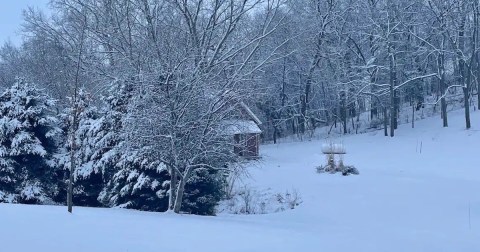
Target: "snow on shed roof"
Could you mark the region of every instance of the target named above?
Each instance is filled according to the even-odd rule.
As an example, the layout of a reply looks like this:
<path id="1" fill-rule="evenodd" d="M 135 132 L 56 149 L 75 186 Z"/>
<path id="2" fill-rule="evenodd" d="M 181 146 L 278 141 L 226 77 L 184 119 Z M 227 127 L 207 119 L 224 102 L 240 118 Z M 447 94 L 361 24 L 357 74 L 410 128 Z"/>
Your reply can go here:
<path id="1" fill-rule="evenodd" d="M 261 129 L 258 126 L 254 121 L 250 120 L 226 120 L 222 122 L 222 129 L 224 133 L 229 135 L 244 134 L 258 134 L 262 133 Z"/>

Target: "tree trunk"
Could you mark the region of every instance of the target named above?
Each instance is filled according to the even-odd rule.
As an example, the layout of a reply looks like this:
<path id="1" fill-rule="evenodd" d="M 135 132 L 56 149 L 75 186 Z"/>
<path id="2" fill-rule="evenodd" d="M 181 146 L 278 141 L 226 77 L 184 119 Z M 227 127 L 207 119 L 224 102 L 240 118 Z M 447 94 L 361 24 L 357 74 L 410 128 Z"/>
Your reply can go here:
<path id="1" fill-rule="evenodd" d="M 182 177 L 180 180 L 180 182 L 176 191 L 175 201 L 174 205 L 174 209 L 173 209 L 175 213 L 180 213 L 181 208 L 183 200 L 184 191 L 186 183 L 187 177 Z"/>
<path id="2" fill-rule="evenodd" d="M 477 109 L 479 109 L 480 110 L 480 73 L 480 52 L 477 51 L 475 56 L 476 60 L 476 66 L 474 70 L 475 75 L 476 77 L 475 81 L 476 81 L 477 101 Z M 479 18 L 480 20 L 480 17 Z M 473 90 L 473 87 L 472 88 Z"/>
<path id="3" fill-rule="evenodd" d="M 76 138 L 76 134 L 79 127 L 79 113 L 80 109 L 78 106 L 77 100 L 78 90 L 77 86 L 75 86 L 74 93 L 74 104 L 71 129 L 71 139 L 70 162 L 70 169 L 68 186 L 67 197 L 67 204 L 68 212 L 72 213 L 73 209 L 73 193 L 74 173 L 76 169 L 76 153 L 77 147 Z"/>
<path id="4" fill-rule="evenodd" d="M 75 89 L 75 101 L 74 105 L 72 122 L 71 129 L 71 139 L 70 162 L 70 167 L 68 187 L 67 196 L 67 204 L 68 212 L 72 213 L 73 209 L 73 193 L 74 173 L 76 169 L 76 152 L 77 148 L 76 141 L 76 133 L 78 129 L 78 117 L 79 117 L 78 113 L 79 109 L 76 100 L 76 96 L 77 92 Z"/>
<path id="5" fill-rule="evenodd" d="M 416 108 L 415 102 L 412 102 L 412 128 L 416 127 L 415 126 L 415 106 Z"/>
<path id="6" fill-rule="evenodd" d="M 470 112 L 470 105 L 469 101 L 470 97 L 471 81 L 472 77 L 471 69 L 474 62 L 475 56 L 473 52 L 470 60 L 469 65 L 465 74 L 467 75 L 466 77 L 466 81 L 465 85 L 463 89 L 464 98 L 465 114 L 466 125 L 466 129 L 470 129 L 471 127 Z M 473 45 L 475 45 L 476 44 L 474 40 Z"/>
<path id="7" fill-rule="evenodd" d="M 175 213 L 180 213 L 181 208 L 184 194 L 185 186 L 194 168 L 194 166 L 190 166 L 186 168 L 185 174 L 182 175 L 184 176 L 180 176 L 180 180 L 176 192 L 174 207 L 173 209 Z"/>
<path id="8" fill-rule="evenodd" d="M 395 89 L 397 80 L 396 72 L 396 68 L 395 57 L 391 51 L 391 49 L 389 49 L 391 55 L 390 56 L 390 136 L 394 138 L 397 121 L 397 113 Z"/>
<path id="9" fill-rule="evenodd" d="M 277 135 L 278 134 L 277 130 L 278 132 L 277 127 L 274 123 L 273 128 L 273 140 L 275 145 L 277 142 Z"/>
<path id="10" fill-rule="evenodd" d="M 72 136 L 70 159 L 70 171 L 68 187 L 67 198 L 67 204 L 68 212 L 72 213 L 73 209 L 73 188 L 74 178 L 73 174 L 76 168 L 76 156 L 75 158 L 77 148 L 76 141 L 76 134 L 79 127 L 79 123 L 80 109 L 77 99 L 80 85 L 80 79 L 81 61 L 83 52 L 85 31 L 86 23 L 86 17 L 84 14 L 83 19 L 81 37 L 76 66 L 75 75 L 73 94 L 73 115 L 71 129 L 71 138 Z M 82 12 L 83 15 L 83 9 Z"/>
<path id="11" fill-rule="evenodd" d="M 395 127 L 395 120 L 396 114 L 394 92 L 394 87 L 392 83 L 391 82 L 390 89 L 390 136 L 393 137 L 394 137 Z"/>
<path id="12" fill-rule="evenodd" d="M 384 134 L 387 138 L 388 136 L 388 117 L 387 113 L 388 115 L 387 108 L 385 107 L 383 107 L 383 120 L 384 130 Z"/>
<path id="13" fill-rule="evenodd" d="M 471 128 L 470 113 L 469 95 L 469 86 L 467 83 L 467 87 L 464 87 L 463 89 L 464 97 L 465 115 L 466 125 L 466 129 L 470 129 Z"/>
<path id="14" fill-rule="evenodd" d="M 170 184 L 169 203 L 169 210 L 174 210 L 176 194 L 177 176 L 175 169 L 172 166 L 170 169 L 170 173 L 171 177 Z"/>
<path id="15" fill-rule="evenodd" d="M 395 117 L 393 123 L 394 121 L 394 129 L 397 130 L 398 126 L 398 120 L 400 112 L 400 99 L 396 90 L 395 89 L 393 93 L 394 95 L 394 101 Z M 396 81 L 396 76 L 395 79 Z M 396 84 L 395 85 L 396 87 Z"/>
<path id="16" fill-rule="evenodd" d="M 305 133 L 307 120 L 306 121 L 308 105 L 310 101 L 310 95 L 312 87 L 313 75 L 318 64 L 320 59 L 320 53 L 321 52 L 317 51 L 312 62 L 308 71 L 306 79 L 305 92 L 301 97 L 301 117 L 299 123 L 299 125 L 300 133 L 304 134 Z M 318 43 L 321 44 L 321 42 Z"/>
<path id="17" fill-rule="evenodd" d="M 348 133 L 347 126 L 347 113 L 346 102 L 346 98 L 344 95 L 342 99 L 342 104 L 340 110 L 343 126 L 343 134 L 347 134 Z"/>
<path id="18" fill-rule="evenodd" d="M 459 71 L 460 77 L 459 81 L 461 86 L 463 86 L 462 90 L 464 95 L 464 105 L 466 128 L 470 129 L 471 126 L 470 121 L 469 93 L 471 73 L 470 75 L 470 66 L 472 62 L 473 58 L 473 53 L 472 56 L 472 60 L 470 61 L 470 65 L 467 66 L 467 63 L 462 52 L 464 52 L 465 46 L 465 31 L 466 15 L 462 19 L 459 32 L 458 33 L 458 45 L 457 56 L 459 67 Z M 473 39 L 473 46 L 475 46 L 475 43 Z"/>
<path id="19" fill-rule="evenodd" d="M 73 180 L 74 176 L 73 175 L 75 168 L 76 164 L 75 159 L 75 153 L 72 149 L 71 152 L 70 159 L 71 157 L 70 164 L 70 170 L 67 195 L 67 202 L 68 212 L 72 213 L 73 209 Z"/>
<path id="20" fill-rule="evenodd" d="M 476 54 L 477 62 L 477 66 L 475 70 L 476 72 L 477 92 L 477 109 L 479 109 L 480 111 L 480 54 L 478 51 Z"/>
<path id="21" fill-rule="evenodd" d="M 441 106 L 441 112 L 443 123 L 443 127 L 448 127 L 447 107 L 446 98 L 446 91 L 447 93 L 445 78 L 444 53 L 443 55 L 443 52 L 440 56 L 439 54 L 438 62 L 440 74 L 440 84 Z"/>
<path id="22" fill-rule="evenodd" d="M 474 48 L 476 48 L 480 39 L 480 14 L 479 1 L 477 0 L 473 0 L 474 6 Z M 476 49 L 473 53 L 476 60 L 476 67 L 474 70 L 475 74 L 476 72 L 477 92 L 477 107 L 480 111 L 480 58 L 480 54 L 478 50 Z"/>
<path id="23" fill-rule="evenodd" d="M 300 113 L 301 111 L 300 116 L 298 120 L 298 123 L 299 133 L 304 134 L 306 129 L 306 122 L 307 104 L 307 98 L 305 95 L 301 95 L 300 100 L 301 108 Z"/>

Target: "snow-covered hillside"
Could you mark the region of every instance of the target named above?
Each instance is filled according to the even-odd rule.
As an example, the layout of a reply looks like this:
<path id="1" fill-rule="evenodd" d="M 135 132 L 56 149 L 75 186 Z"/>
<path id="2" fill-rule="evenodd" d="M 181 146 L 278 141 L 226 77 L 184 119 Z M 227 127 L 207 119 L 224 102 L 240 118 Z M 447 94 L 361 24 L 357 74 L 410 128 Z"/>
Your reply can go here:
<path id="1" fill-rule="evenodd" d="M 425 251 L 480 251 L 480 167 L 478 160 L 480 141 L 480 113 L 476 112 L 472 114 L 473 129 L 465 131 L 462 110 L 449 114 L 450 128 L 442 128 L 440 118 L 431 118 L 418 122 L 414 130 L 408 125 L 401 125 L 395 138 L 384 137 L 381 131 L 372 133 L 327 140 L 345 143 L 348 153 L 344 163 L 356 165 L 361 175 L 344 177 L 340 175 L 316 174 L 315 167 L 325 162 L 325 157 L 321 153 L 322 140 L 262 146 L 263 160 L 251 167 L 251 177 L 246 183 L 260 190 L 270 188 L 275 191 L 297 190 L 304 202 L 294 210 L 273 214 L 244 216 L 220 214 L 216 217 L 203 217 L 109 209 L 77 208 L 69 215 L 64 207 L 10 205 L 0 204 L 0 251 L 103 251 L 137 251 L 141 252 L 154 251 L 333 251 L 347 252 L 374 251 L 404 252 Z"/>

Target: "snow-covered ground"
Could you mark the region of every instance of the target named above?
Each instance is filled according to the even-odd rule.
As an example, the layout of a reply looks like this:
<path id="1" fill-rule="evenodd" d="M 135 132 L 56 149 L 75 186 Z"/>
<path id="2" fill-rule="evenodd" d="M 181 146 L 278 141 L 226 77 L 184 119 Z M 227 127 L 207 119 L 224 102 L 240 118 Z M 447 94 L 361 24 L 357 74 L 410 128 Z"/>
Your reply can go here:
<path id="1" fill-rule="evenodd" d="M 279 213 L 262 215 L 222 215 L 215 217 L 204 217 L 143 212 L 115 209 L 74 208 L 74 214 L 67 214 L 65 208 L 48 206 L 29 206 L 0 204 L 0 251 L 103 251 L 137 251 L 141 252 L 154 251 L 320 251 L 358 252 L 363 251 L 399 252 L 430 251 L 480 251 L 480 113 L 476 112 L 472 114 L 473 129 L 465 131 L 462 110 L 449 113 L 450 128 L 442 128 L 440 118 L 430 118 L 416 123 L 416 128 L 411 130 L 410 125 L 401 125 L 395 138 L 384 137 L 382 131 L 359 135 L 326 140 L 344 143 L 348 152 L 344 163 L 354 165 L 360 170 L 360 175 L 344 177 L 340 175 L 316 174 L 315 167 L 326 162 L 321 152 L 322 140 L 262 146 L 263 158 L 260 163 L 251 167 L 251 179 L 245 182 L 256 188 L 282 192 L 295 190 L 301 195 L 303 203 L 296 209 Z"/>

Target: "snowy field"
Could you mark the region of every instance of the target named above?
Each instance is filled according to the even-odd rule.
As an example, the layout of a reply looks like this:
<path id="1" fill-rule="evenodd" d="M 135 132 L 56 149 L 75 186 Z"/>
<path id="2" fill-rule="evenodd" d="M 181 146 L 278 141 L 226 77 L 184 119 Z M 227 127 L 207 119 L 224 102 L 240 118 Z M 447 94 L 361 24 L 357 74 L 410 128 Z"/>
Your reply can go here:
<path id="1" fill-rule="evenodd" d="M 247 183 L 256 188 L 282 192 L 296 189 L 304 202 L 296 209 L 275 214 L 243 216 L 222 214 L 216 217 L 203 217 L 143 212 L 115 209 L 75 208 L 72 215 L 68 214 L 65 207 L 8 205 L 0 203 L 0 251 L 44 251 L 48 252 L 65 251 L 73 252 L 86 251 L 136 251 L 140 252 L 155 251 L 263 251 L 281 252 L 286 251 L 393 252 L 456 251 L 475 252 L 480 250 L 480 112 L 472 113 L 473 130 L 464 130 L 463 111 L 449 113 L 450 128 L 443 129 L 439 118 L 430 118 L 416 123 L 416 128 L 411 130 L 410 125 L 401 125 L 395 138 L 383 137 L 383 131 L 328 140 L 344 143 L 347 149 L 345 163 L 354 165 L 361 171 L 359 176 L 342 177 L 341 175 L 317 174 L 314 168 L 326 161 L 320 151 L 323 141 L 319 140 L 275 145 L 261 146 L 263 158 L 260 163 L 251 167 L 251 178 Z"/>

